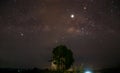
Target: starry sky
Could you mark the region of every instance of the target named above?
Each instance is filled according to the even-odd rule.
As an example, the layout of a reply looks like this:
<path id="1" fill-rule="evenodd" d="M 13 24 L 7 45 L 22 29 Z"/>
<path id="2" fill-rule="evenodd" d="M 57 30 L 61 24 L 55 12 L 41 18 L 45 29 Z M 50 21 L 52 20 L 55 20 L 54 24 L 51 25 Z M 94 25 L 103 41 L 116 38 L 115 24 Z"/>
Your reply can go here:
<path id="1" fill-rule="evenodd" d="M 65 45 L 72 50 L 74 55 L 75 61 L 74 66 L 78 66 L 81 64 L 93 66 L 98 67 L 103 67 L 114 66 L 120 64 L 120 10 L 120 0 L 0 0 L 0 67 L 23 67 L 27 68 L 34 67 L 45 68 L 50 66 L 50 62 L 47 62 L 50 60 L 53 48 L 57 46 L 58 45 L 63 44 Z"/>

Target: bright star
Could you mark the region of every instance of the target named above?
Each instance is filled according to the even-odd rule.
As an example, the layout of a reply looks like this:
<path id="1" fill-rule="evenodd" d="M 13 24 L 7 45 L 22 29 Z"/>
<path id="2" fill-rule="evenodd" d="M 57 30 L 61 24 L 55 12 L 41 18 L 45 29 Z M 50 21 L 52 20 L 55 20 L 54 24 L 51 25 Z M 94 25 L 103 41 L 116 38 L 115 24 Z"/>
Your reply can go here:
<path id="1" fill-rule="evenodd" d="M 73 18 L 76 16 L 73 14 L 71 14 L 70 17 Z"/>

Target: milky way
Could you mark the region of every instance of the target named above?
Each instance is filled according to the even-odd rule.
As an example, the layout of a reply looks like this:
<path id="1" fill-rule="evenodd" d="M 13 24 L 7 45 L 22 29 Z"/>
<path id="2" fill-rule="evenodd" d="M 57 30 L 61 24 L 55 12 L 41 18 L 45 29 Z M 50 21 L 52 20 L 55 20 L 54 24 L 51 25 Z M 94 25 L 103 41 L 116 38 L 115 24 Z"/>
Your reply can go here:
<path id="1" fill-rule="evenodd" d="M 5 0 L 7 1 L 1 0 L 0 3 L 0 67 L 37 67 L 42 68 L 49 67 L 50 65 L 49 61 L 51 56 L 52 49 L 58 45 L 63 44 L 65 45 L 72 50 L 74 54 L 75 60 L 74 66 L 78 66 L 83 63 L 83 64 L 97 67 L 108 66 L 113 66 L 119 64 L 120 64 L 120 57 L 117 55 L 120 55 L 120 44 L 119 46 L 120 40 L 120 7 L 119 0 Z"/>

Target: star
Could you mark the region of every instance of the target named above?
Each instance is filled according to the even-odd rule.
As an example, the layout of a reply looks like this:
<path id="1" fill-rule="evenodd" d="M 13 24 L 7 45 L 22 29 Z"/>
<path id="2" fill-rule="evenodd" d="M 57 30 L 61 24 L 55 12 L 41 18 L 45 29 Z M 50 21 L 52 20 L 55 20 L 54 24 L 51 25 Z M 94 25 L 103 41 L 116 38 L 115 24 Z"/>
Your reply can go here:
<path id="1" fill-rule="evenodd" d="M 85 10 L 88 8 L 85 6 L 82 8 Z"/>
<path id="2" fill-rule="evenodd" d="M 71 14 L 70 17 L 73 18 L 76 16 L 73 14 Z"/>
<path id="3" fill-rule="evenodd" d="M 24 34 L 25 33 L 20 32 L 20 36 L 22 36 L 23 38 Z"/>

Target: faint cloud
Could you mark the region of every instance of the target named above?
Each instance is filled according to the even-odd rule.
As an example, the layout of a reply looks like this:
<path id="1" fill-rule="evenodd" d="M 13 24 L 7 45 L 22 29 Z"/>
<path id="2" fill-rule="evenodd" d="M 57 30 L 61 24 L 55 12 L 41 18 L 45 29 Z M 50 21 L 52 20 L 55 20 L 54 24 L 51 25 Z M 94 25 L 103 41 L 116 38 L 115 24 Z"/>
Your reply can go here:
<path id="1" fill-rule="evenodd" d="M 67 29 L 67 33 L 72 34 L 79 34 L 80 33 L 80 29 L 74 27 L 70 27 Z"/>

